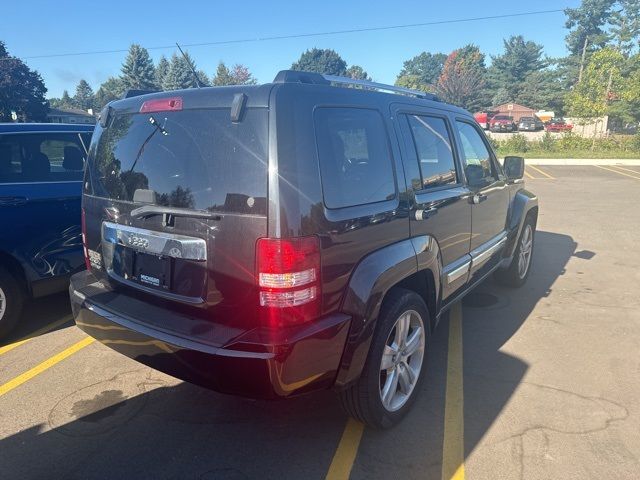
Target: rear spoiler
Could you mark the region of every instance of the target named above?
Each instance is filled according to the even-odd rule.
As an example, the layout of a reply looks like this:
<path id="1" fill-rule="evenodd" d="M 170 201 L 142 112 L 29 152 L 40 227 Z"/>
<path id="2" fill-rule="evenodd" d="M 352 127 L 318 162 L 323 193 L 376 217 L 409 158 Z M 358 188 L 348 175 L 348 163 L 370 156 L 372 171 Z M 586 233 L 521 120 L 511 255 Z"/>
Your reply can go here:
<path id="1" fill-rule="evenodd" d="M 126 91 L 122 97 L 123 99 L 126 98 L 130 98 L 153 93 L 157 93 L 160 91 L 158 90 L 148 90 L 134 89 L 130 89 Z"/>

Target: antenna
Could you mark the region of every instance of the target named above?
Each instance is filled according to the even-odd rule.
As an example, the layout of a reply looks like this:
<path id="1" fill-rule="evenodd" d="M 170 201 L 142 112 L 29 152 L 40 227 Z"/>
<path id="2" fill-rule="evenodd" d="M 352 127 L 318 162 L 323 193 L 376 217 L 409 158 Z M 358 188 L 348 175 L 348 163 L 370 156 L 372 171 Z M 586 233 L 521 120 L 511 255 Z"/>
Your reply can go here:
<path id="1" fill-rule="evenodd" d="M 185 60 L 191 71 L 193 75 L 196 82 L 197 88 L 201 88 L 201 82 L 192 64 L 178 43 L 176 41 L 176 45 Z"/>

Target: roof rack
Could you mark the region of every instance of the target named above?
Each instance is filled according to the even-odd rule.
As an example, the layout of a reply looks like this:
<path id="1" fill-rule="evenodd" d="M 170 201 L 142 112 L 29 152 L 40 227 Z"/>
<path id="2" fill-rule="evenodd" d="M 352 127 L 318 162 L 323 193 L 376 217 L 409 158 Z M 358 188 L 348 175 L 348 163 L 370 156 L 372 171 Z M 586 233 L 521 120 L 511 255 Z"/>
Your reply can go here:
<path id="1" fill-rule="evenodd" d="M 323 78 L 331 83 L 349 85 L 354 85 L 361 86 L 367 89 L 372 89 L 380 91 L 405 95 L 435 101 L 440 101 L 438 97 L 434 94 L 412 89 L 369 81 L 349 78 L 345 77 L 329 75 L 323 75 Z"/>
<path id="2" fill-rule="evenodd" d="M 441 100 L 434 94 L 408 88 L 384 84 L 370 81 L 354 79 L 347 77 L 319 74 L 320 73 L 286 70 L 278 72 L 273 83 L 302 83 L 326 85 L 333 84 L 359 86 L 368 89 L 398 94 L 435 101 Z"/>

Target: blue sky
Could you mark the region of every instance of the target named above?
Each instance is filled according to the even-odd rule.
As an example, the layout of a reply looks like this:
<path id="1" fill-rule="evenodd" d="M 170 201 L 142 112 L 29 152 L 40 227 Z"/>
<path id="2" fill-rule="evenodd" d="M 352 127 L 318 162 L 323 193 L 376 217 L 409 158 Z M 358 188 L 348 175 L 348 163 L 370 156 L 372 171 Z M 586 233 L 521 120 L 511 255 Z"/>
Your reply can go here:
<path id="1" fill-rule="evenodd" d="M 124 49 L 134 42 L 146 47 L 219 41 L 457 19 L 579 6 L 580 0 L 539 0 L 535 2 L 491 2 L 472 0 L 438 1 L 397 0 L 393 2 L 326 0 L 322 2 L 266 1 L 249 0 L 232 2 L 199 1 L 179 2 L 162 0 L 139 2 L 117 0 L 92 2 L 71 0 L 62 2 L 33 0 L 4 2 L 0 35 L 11 54 L 23 58 L 28 56 L 101 50 Z M 544 15 L 382 31 L 224 45 L 192 47 L 188 49 L 199 67 L 211 75 L 221 60 L 228 64 L 241 63 L 247 65 L 261 83 L 271 81 L 278 71 L 289 67 L 306 48 L 334 48 L 350 64 L 360 64 L 377 82 L 392 83 L 405 60 L 423 51 L 447 53 L 470 42 L 477 44 L 487 54 L 499 54 L 502 49 L 502 39 L 516 33 L 544 45 L 546 54 L 553 57 L 566 54 L 564 16 L 561 12 Z M 108 77 L 119 73 L 125 53 L 110 53 L 68 57 L 24 59 L 30 66 L 40 72 L 49 90 L 48 96 L 59 96 L 65 88 L 72 94 L 78 81 L 83 77 L 96 89 Z M 175 49 L 150 50 L 155 62 L 163 54 L 170 56 Z"/>

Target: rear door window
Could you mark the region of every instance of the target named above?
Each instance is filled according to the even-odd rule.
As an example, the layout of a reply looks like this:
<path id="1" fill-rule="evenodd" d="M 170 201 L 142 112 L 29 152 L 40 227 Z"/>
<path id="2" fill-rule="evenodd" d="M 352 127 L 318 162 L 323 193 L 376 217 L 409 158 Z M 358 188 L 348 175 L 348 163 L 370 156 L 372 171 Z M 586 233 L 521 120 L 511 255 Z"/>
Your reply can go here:
<path id="1" fill-rule="evenodd" d="M 490 183 L 498 180 L 498 175 L 491 159 L 491 154 L 488 147 L 482 138 L 480 133 L 474 126 L 467 122 L 457 121 L 456 124 L 460 135 L 463 157 L 465 174 L 470 184 L 475 184 Z"/>
<path id="2" fill-rule="evenodd" d="M 396 196 L 395 180 L 386 131 L 381 114 L 373 109 L 322 107 L 315 111 L 315 126 L 325 207 L 332 209 L 374 203 L 392 199 Z"/>
<path id="3" fill-rule="evenodd" d="M 13 134 L 0 136 L 0 183 L 60 182 L 65 181 L 81 181 L 87 152 L 79 133 L 26 133 L 24 134 Z"/>
<path id="4" fill-rule="evenodd" d="M 406 115 L 408 120 L 421 173 L 421 189 L 438 187 L 457 183 L 457 178 L 452 144 L 446 122 L 443 118 L 418 115 Z"/>

